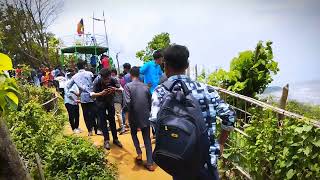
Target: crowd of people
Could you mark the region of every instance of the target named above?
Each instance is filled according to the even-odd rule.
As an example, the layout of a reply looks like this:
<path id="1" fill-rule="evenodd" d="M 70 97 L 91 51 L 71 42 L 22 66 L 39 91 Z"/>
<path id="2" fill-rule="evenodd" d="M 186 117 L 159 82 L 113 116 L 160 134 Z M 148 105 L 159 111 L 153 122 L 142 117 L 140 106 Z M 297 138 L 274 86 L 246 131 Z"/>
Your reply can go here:
<path id="1" fill-rule="evenodd" d="M 154 59 L 147 63 L 141 67 L 133 67 L 128 63 L 123 64 L 123 73 L 118 75 L 117 70 L 110 68 L 103 58 L 102 63 L 103 67 L 97 75 L 88 70 L 86 61 L 79 60 L 77 64 L 77 74 L 73 69 L 68 69 L 66 73 L 67 80 L 63 84 L 64 88 L 63 91 L 66 106 L 69 116 L 70 125 L 74 133 L 81 133 L 82 131 L 79 127 L 79 103 L 81 106 L 89 137 L 94 134 L 104 136 L 104 147 L 109 150 L 111 148 L 110 141 L 109 131 L 111 131 L 112 137 L 112 144 L 122 148 L 123 144 L 119 140 L 118 133 L 121 135 L 130 130 L 133 142 L 136 148 L 138 155 L 136 159 L 137 162 L 142 162 L 142 154 L 137 136 L 138 131 L 142 131 L 145 146 L 147 151 L 147 163 L 145 166 L 149 171 L 154 171 L 155 167 L 152 160 L 152 150 L 150 132 L 150 123 L 149 119 L 151 104 L 151 95 L 157 85 L 159 85 L 163 72 L 161 68 L 163 56 L 161 51 L 156 51 L 153 55 Z M 55 78 L 61 84 L 61 80 Z M 118 121 L 118 130 L 116 123 Z"/>
<path id="2" fill-rule="evenodd" d="M 217 164 L 218 157 L 223 153 L 224 144 L 234 126 L 236 119 L 235 111 L 220 98 L 216 90 L 209 86 L 192 80 L 185 74 L 189 64 L 189 50 L 184 46 L 174 44 L 163 50 L 153 52 L 153 59 L 146 63 L 142 67 L 132 66 L 128 63 L 123 64 L 123 70 L 120 74 L 105 63 L 99 73 L 95 74 L 88 69 L 85 61 L 78 60 L 77 69 L 69 69 L 64 73 L 58 68 L 52 70 L 46 69 L 37 74 L 34 82 L 39 81 L 44 86 L 51 86 L 50 82 L 57 81 L 59 89 L 64 97 L 65 105 L 68 112 L 70 125 L 74 133 L 80 133 L 84 132 L 79 127 L 79 106 L 81 106 L 85 123 L 89 136 L 98 135 L 104 135 L 104 148 L 109 150 L 114 145 L 122 148 L 123 144 L 119 140 L 118 136 L 129 131 L 137 154 L 135 161 L 142 165 L 142 152 L 137 134 L 141 131 L 146 152 L 147 163 L 143 166 L 150 171 L 155 171 L 155 163 L 172 176 L 174 180 L 197 179 L 201 180 L 214 179 L 219 179 Z M 216 130 L 216 116 L 221 117 L 221 131 L 219 139 L 215 138 Z M 152 150 L 151 139 L 156 138 L 156 147 Z M 112 145 L 110 141 L 109 130 L 112 135 Z"/>

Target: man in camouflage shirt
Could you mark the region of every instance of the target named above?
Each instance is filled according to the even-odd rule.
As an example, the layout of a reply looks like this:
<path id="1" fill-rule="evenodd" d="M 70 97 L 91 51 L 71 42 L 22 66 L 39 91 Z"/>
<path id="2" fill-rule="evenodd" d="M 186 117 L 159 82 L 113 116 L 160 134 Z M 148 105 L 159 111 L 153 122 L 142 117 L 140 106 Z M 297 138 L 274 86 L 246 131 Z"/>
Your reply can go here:
<path id="1" fill-rule="evenodd" d="M 193 81 L 187 76 L 185 74 L 185 70 L 188 68 L 189 64 L 188 60 L 189 56 L 189 51 L 185 46 L 177 45 L 170 45 L 164 52 L 165 72 L 167 76 L 169 81 L 181 80 L 185 82 L 187 86 L 192 92 L 193 96 L 199 101 L 200 106 L 202 110 L 204 120 L 208 127 L 208 135 L 211 142 L 209 152 L 211 159 L 211 163 L 213 167 L 213 173 L 210 173 L 208 169 L 208 165 L 205 165 L 199 173 L 197 179 L 201 180 L 212 179 L 219 179 L 217 167 L 217 161 L 218 157 L 222 154 L 225 141 L 228 137 L 230 131 L 234 128 L 236 117 L 235 111 L 219 97 L 219 95 L 215 89 L 206 85 Z M 151 122 L 156 123 L 157 119 L 157 113 L 159 112 L 162 101 L 162 99 L 168 92 L 164 87 L 160 85 L 155 90 L 152 96 L 152 104 L 150 120 Z M 219 140 L 217 141 L 215 137 L 216 129 L 216 116 L 219 116 L 222 120 L 221 126 L 222 130 Z M 172 178 L 175 180 L 185 179 L 183 175 Z"/>

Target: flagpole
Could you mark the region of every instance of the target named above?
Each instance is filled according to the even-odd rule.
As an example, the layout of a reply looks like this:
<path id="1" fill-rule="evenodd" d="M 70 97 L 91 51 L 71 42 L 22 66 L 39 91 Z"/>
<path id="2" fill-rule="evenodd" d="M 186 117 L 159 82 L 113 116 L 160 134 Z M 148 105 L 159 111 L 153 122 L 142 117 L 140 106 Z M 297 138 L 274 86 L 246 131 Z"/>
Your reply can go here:
<path id="1" fill-rule="evenodd" d="M 93 38 L 95 34 L 94 29 L 94 20 L 95 22 L 94 17 L 94 10 L 93 13 Z"/>
<path id="2" fill-rule="evenodd" d="M 104 10 L 103 12 L 103 16 L 104 20 L 103 18 L 104 24 L 105 34 L 106 38 L 106 42 L 108 49 L 108 53 L 107 53 L 109 56 L 109 50 L 110 52 L 108 39 L 107 35 L 106 26 L 106 22 L 104 14 Z"/>

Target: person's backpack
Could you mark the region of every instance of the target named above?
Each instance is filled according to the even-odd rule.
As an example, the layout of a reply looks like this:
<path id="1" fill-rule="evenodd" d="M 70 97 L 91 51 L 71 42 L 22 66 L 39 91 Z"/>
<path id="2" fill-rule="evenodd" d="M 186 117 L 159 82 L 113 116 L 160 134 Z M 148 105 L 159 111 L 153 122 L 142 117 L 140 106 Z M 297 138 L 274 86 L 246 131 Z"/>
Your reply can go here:
<path id="1" fill-rule="evenodd" d="M 156 145 L 153 154 L 153 158 L 157 165 L 169 174 L 173 176 L 185 176 L 189 179 L 193 179 L 204 165 L 206 162 L 211 167 L 210 159 L 209 152 L 210 142 L 207 131 L 207 127 L 205 123 L 199 103 L 193 96 L 191 92 L 183 81 L 178 80 L 174 81 L 166 81 L 161 85 L 169 92 L 164 97 L 157 116 L 156 131 Z"/>

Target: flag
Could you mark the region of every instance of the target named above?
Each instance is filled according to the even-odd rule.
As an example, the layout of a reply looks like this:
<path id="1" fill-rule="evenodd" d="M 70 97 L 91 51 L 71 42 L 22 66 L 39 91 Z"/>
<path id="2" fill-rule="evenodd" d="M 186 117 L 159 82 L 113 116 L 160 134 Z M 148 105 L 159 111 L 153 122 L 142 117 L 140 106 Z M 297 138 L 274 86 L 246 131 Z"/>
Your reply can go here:
<path id="1" fill-rule="evenodd" d="M 77 31 L 78 35 L 84 34 L 84 26 L 83 19 L 81 19 L 77 26 Z"/>

